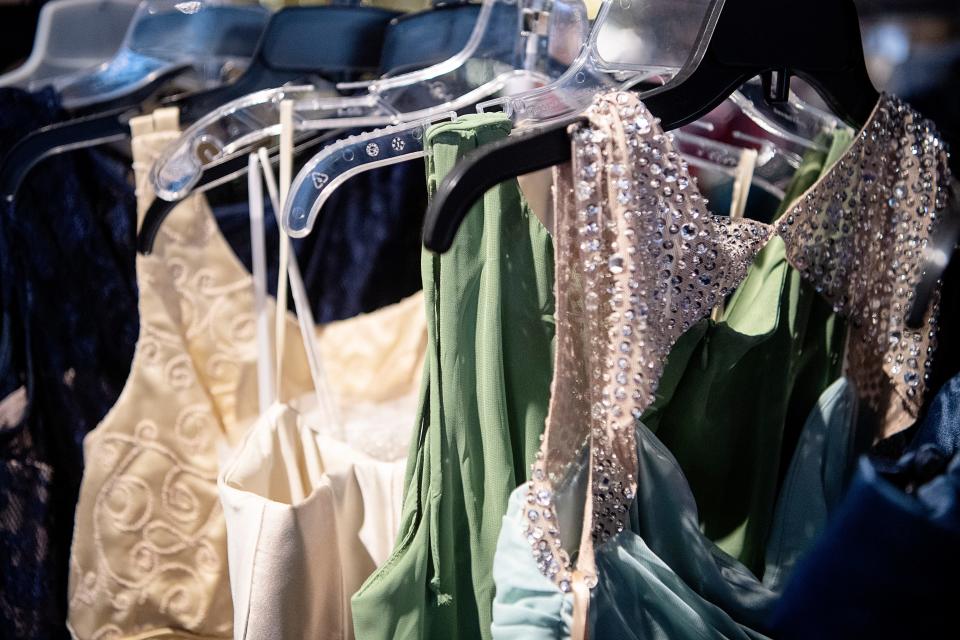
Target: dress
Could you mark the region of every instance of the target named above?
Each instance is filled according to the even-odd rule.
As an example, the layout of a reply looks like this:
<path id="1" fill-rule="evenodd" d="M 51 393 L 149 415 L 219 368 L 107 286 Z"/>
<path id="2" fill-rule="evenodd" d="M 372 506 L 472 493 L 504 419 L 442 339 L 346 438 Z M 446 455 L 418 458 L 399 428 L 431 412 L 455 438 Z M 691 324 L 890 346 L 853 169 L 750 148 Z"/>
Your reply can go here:
<path id="1" fill-rule="evenodd" d="M 823 391 L 839 376 L 843 355 L 844 322 L 787 261 L 785 247 L 780 238 L 772 238 L 757 256 L 717 322 L 706 318 L 686 332 L 671 349 L 653 406 L 644 413 L 643 421 L 678 459 L 695 494 L 704 532 L 758 575 L 763 571 L 764 547 L 769 534 L 778 485 L 788 463 L 804 419 Z M 778 219 L 788 208 L 850 144 L 850 135 L 838 131 L 833 138 L 822 136 L 819 141 L 831 151 L 813 150 L 805 156 L 774 219 Z"/>
<path id="2" fill-rule="evenodd" d="M 689 638 L 757 638 L 760 633 L 740 624 L 717 603 L 741 601 L 755 610 L 754 623 L 766 614 L 798 556 L 808 550 L 825 525 L 827 512 L 836 506 L 849 460 L 854 404 L 853 392 L 847 380 L 841 378 L 825 392 L 808 417 L 774 522 L 763 586 L 741 565 L 696 533 L 698 515 L 695 501 L 672 454 L 645 427 L 638 430 L 640 481 L 648 495 L 645 505 L 634 502 L 628 531 L 621 533 L 615 544 L 605 544 L 597 550 L 599 584 L 595 587 L 590 622 L 594 637 L 638 638 L 643 640 Z M 493 637 L 499 640 L 570 637 L 572 626 L 573 596 L 559 590 L 528 560 L 530 544 L 523 534 L 526 489 L 522 486 L 513 493 L 498 544 L 493 573 L 498 589 L 494 605 Z M 696 575 L 700 580 L 689 584 L 672 568 L 685 565 L 687 576 Z M 725 580 L 738 583 L 738 590 L 723 585 Z M 709 590 L 715 594 L 711 600 L 700 594 Z"/>
<path id="3" fill-rule="evenodd" d="M 640 540 L 693 590 L 751 633 L 765 633 L 777 595 L 700 533 L 696 504 L 672 455 L 638 419 L 653 401 L 666 358 L 675 341 L 742 280 L 755 254 L 774 234 L 783 240 L 787 258 L 848 321 L 847 375 L 855 386 L 860 403 L 881 417 L 876 433 L 879 437 L 903 429 L 921 407 L 929 358 L 918 357 L 935 347 L 935 300 L 919 330 L 905 327 L 908 291 L 920 279 L 920 253 L 909 249 L 927 242 L 950 177 L 943 145 L 931 124 L 894 97 L 884 94 L 857 140 L 773 227 L 752 221 L 732 221 L 709 214 L 670 139 L 633 93 L 615 91 L 598 97 L 586 113 L 588 124 L 573 127 L 572 165 L 557 170 L 557 356 L 546 435 L 524 495 L 520 529 L 532 551 L 529 559 L 560 594 L 572 593 L 573 609 L 570 635 L 578 638 L 609 633 L 609 627 L 644 629 L 646 617 L 658 611 L 616 596 L 633 577 L 642 586 L 645 574 L 630 567 Z M 513 597 L 506 584 L 501 597 Z M 894 225 L 898 234 L 883 233 Z"/>
<path id="4" fill-rule="evenodd" d="M 353 616 L 357 638 L 488 638 L 494 587 L 491 572 L 497 536 L 510 492 L 525 480 L 545 418 L 549 390 L 553 308 L 552 285 L 552 246 L 547 232 L 523 203 L 516 182 L 510 180 L 490 190 L 466 218 L 450 251 L 438 256 L 424 251 L 422 266 L 429 340 L 421 403 L 408 459 L 400 531 L 395 552 L 353 597 Z M 426 138 L 428 187 L 431 192 L 460 157 L 477 146 L 507 136 L 511 123 L 501 114 L 469 116 L 431 128 Z"/>
<path id="5" fill-rule="evenodd" d="M 259 414 L 253 278 L 235 257 L 219 231 L 203 196 L 192 196 L 176 207 L 160 231 L 153 255 L 136 257 L 141 329 L 129 377 L 114 407 L 84 441 L 85 467 L 78 504 L 70 562 L 69 627 L 76 638 L 129 637 L 231 637 L 233 624 L 226 541 L 227 533 L 216 485 L 219 468 Z M 152 197 L 147 177 L 150 165 L 161 149 L 178 135 L 176 109 L 163 109 L 131 121 L 139 213 L 142 217 Z M 296 321 L 289 317 L 284 358 L 283 401 L 308 393 L 313 386 Z M 340 335 L 338 342 L 352 342 Z"/>
<path id="6" fill-rule="evenodd" d="M 5 638 L 66 638 L 67 569 L 74 510 L 83 466 L 82 439 L 114 404 L 129 371 L 137 328 L 136 285 L 133 266 L 135 219 L 134 190 L 127 180 L 129 164 L 109 150 L 76 151 L 44 160 L 25 179 L 14 202 L 0 205 L 0 627 Z M 57 96 L 49 89 L 32 94 L 16 89 L 0 89 L 0 154 L 32 130 L 64 118 Z"/>
<path id="7" fill-rule="evenodd" d="M 325 327 L 322 357 L 326 371 L 333 376 L 339 410 L 334 416 L 316 406 L 308 410 L 316 396 L 311 394 L 288 403 L 274 403 L 259 418 L 220 475 L 218 485 L 226 519 L 231 591 L 234 597 L 234 638 L 354 638 L 349 598 L 376 567 L 386 560 L 396 539 L 401 509 L 405 457 L 416 410 L 426 339 L 422 294 L 372 313 Z"/>
<path id="8" fill-rule="evenodd" d="M 784 592 L 771 624 L 780 639 L 819 638 L 833 640 L 852 638 L 874 638 L 879 639 L 948 637 L 954 625 L 955 580 L 960 570 L 960 499 L 960 454 L 950 458 L 931 443 L 906 453 L 896 464 L 880 465 L 865 457 L 860 460 L 852 484 L 822 537 L 797 567 Z"/>

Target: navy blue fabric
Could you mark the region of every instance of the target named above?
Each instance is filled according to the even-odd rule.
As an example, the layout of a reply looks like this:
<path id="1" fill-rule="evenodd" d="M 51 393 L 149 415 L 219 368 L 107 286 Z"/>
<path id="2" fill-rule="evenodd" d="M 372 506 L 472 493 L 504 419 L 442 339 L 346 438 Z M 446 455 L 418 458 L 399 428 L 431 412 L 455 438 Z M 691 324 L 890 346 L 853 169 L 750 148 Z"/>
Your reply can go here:
<path id="1" fill-rule="evenodd" d="M 960 455 L 947 465 L 948 457 L 933 444 L 923 444 L 890 465 L 862 458 L 848 493 L 822 537 L 794 573 L 773 616 L 774 637 L 787 640 L 816 638 L 822 640 L 860 638 L 936 638 L 954 635 L 945 630 L 955 628 L 956 582 L 960 569 Z"/>
<path id="2" fill-rule="evenodd" d="M 461 4 L 445 6 L 396 18 L 390 24 L 385 35 L 381 57 L 381 69 L 389 75 L 395 75 L 421 68 L 426 65 L 443 61 L 461 51 L 469 39 L 480 11 L 480 5 Z M 515 15 L 516 7 L 510 7 Z"/>
<path id="3" fill-rule="evenodd" d="M 86 151 L 49 158 L 27 177 L 15 205 L 4 204 L 0 216 L 0 304 L 4 320 L 0 356 L 0 401 L 25 386 L 29 403 L 21 420 L 0 427 L 0 635 L 9 638 L 65 638 L 67 568 L 75 505 L 82 471 L 82 439 L 114 404 L 127 377 L 138 330 L 137 295 L 134 274 L 135 198 L 128 176 L 129 161 L 102 151 Z M 32 95 L 13 89 L 0 89 L 0 148 L 9 149 L 9 144 L 33 129 L 63 117 L 51 90 Z"/>
<path id="4" fill-rule="evenodd" d="M 912 440 L 910 447 L 914 449 L 927 444 L 933 444 L 949 455 L 953 455 L 960 451 L 960 374 L 947 381 L 939 391 L 930 405 L 927 414 Z"/>
<path id="5" fill-rule="evenodd" d="M 311 234 L 304 238 L 294 240 L 293 244 L 316 322 L 326 323 L 370 312 L 409 296 L 421 288 L 420 259 L 422 221 L 426 206 L 426 192 L 422 163 L 412 162 L 375 169 L 354 177 L 335 192 L 326 203 Z M 219 226 L 239 259 L 252 271 L 248 204 L 244 201 L 214 206 L 214 213 Z M 268 203 L 265 215 L 268 291 L 275 295 L 277 279 L 277 248 L 279 244 L 279 229 Z"/>

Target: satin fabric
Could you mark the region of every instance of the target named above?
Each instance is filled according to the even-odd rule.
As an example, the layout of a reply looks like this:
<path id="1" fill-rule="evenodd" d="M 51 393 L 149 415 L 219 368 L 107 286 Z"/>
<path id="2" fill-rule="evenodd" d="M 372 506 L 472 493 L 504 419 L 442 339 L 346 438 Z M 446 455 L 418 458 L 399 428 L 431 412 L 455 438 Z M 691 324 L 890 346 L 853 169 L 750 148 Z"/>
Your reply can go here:
<path id="1" fill-rule="evenodd" d="M 316 397 L 312 393 L 289 404 L 275 403 L 261 415 L 219 477 L 218 488 L 226 519 L 231 591 L 234 599 L 234 638 L 354 638 L 349 597 L 389 554 L 398 531 L 406 450 L 417 407 L 417 394 L 427 339 L 422 297 L 418 294 L 400 303 L 326 328 L 321 345 L 323 366 L 332 377 L 341 423 L 317 407 L 307 410 Z"/>
<path id="2" fill-rule="evenodd" d="M 653 433 L 641 425 L 637 431 L 641 494 L 631 509 L 630 528 L 596 549 L 599 582 L 592 592 L 588 637 L 674 640 L 765 637 L 769 616 L 798 558 L 810 549 L 839 501 L 851 465 L 856 394 L 846 379 L 839 379 L 825 391 L 807 419 L 778 504 L 767 554 L 766 572 L 763 582 L 699 533 L 697 505 L 677 461 Z M 493 571 L 497 592 L 493 607 L 492 636 L 498 640 L 573 638 L 573 594 L 563 593 L 534 566 L 525 533 L 526 488 L 521 487 L 512 493 L 498 543 Z M 580 468 L 563 488 L 562 500 L 575 505 L 585 486 L 586 468 Z"/>
<path id="3" fill-rule="evenodd" d="M 763 583 L 774 591 L 780 592 L 800 558 L 812 547 L 840 502 L 855 465 L 855 431 L 857 406 L 856 391 L 846 378 L 840 378 L 825 391 L 808 417 L 779 495 L 765 552 L 766 557 Z"/>
<path id="4" fill-rule="evenodd" d="M 552 293 L 552 245 L 546 231 L 524 203 L 514 180 L 496 186 L 473 208 L 458 233 L 451 250 L 439 256 L 425 251 L 421 260 L 429 341 L 424 381 L 406 475 L 403 513 L 396 548 L 386 563 L 365 582 L 352 601 L 356 636 L 365 640 L 380 638 L 489 638 L 494 587 L 491 573 L 497 536 L 511 490 L 526 479 L 545 420 L 551 373 L 554 301 Z M 481 145 L 507 136 L 511 123 L 501 114 L 467 116 L 431 128 L 426 137 L 428 185 L 431 192 L 462 155 Z"/>
<path id="5" fill-rule="evenodd" d="M 141 330 L 131 371 L 120 397 L 103 421 L 83 440 L 87 465 L 81 486 L 71 557 L 69 626 L 75 637 L 231 637 L 233 624 L 225 525 L 216 485 L 218 470 L 259 414 L 253 281 L 221 235 L 202 196 L 192 196 L 174 209 L 159 235 L 152 255 L 137 257 Z M 176 110 L 163 110 L 131 121 L 138 190 L 138 215 L 143 216 L 153 196 L 148 179 L 149 167 L 162 148 L 178 135 Z M 282 401 L 303 395 L 313 387 L 295 319 L 288 316 Z M 345 361 L 331 369 L 340 377 L 350 366 L 352 338 L 331 330 L 329 350 L 344 350 Z M 357 376 L 369 385 L 377 373 Z"/>

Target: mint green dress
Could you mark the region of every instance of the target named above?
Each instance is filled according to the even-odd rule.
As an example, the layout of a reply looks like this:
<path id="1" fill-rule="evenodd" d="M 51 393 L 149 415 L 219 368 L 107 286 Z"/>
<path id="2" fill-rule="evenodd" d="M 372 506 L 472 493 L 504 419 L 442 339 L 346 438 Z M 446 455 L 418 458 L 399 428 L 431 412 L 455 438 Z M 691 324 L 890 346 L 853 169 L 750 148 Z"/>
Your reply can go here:
<path id="1" fill-rule="evenodd" d="M 763 628 L 795 564 L 825 526 L 853 461 L 852 433 L 855 419 L 856 393 L 848 381 L 841 377 L 824 392 L 807 418 L 778 504 L 767 555 L 767 571 L 762 582 L 741 564 L 723 552 L 699 531 L 697 506 L 676 460 L 654 434 L 640 424 L 637 428 L 639 482 L 645 497 L 632 503 L 629 528 L 596 548 L 599 583 L 591 594 L 590 637 L 645 640 L 759 640 L 765 638 Z M 494 640 L 556 640 L 571 637 L 574 597 L 559 590 L 535 565 L 525 533 L 526 487 L 515 490 L 501 530 L 493 572 L 497 587 L 492 631 Z M 569 488 L 559 495 L 559 505 L 583 498 Z"/>
<path id="2" fill-rule="evenodd" d="M 844 327 L 827 302 L 787 263 L 783 241 L 775 235 L 758 255 L 746 277 L 730 300 L 719 323 L 704 319 L 680 338 L 670 353 L 655 402 L 641 419 L 677 458 L 696 499 L 702 527 L 707 536 L 757 574 L 762 576 L 766 543 L 770 530 L 778 486 L 808 413 L 828 386 L 839 377 L 842 360 Z M 822 136 L 819 140 L 830 152 L 810 151 L 805 157 L 789 189 L 778 216 L 828 169 L 851 143 L 850 133 L 840 132 L 832 137 Z"/>
<path id="3" fill-rule="evenodd" d="M 490 637 L 494 591 L 492 572 L 496 543 L 511 491 L 525 482 L 544 427 L 552 375 L 552 343 L 554 331 L 553 254 L 550 236 L 523 201 L 516 180 L 492 188 L 467 216 L 450 250 L 441 256 L 423 252 L 422 275 L 429 335 L 420 409 L 409 456 L 400 533 L 392 557 L 353 596 L 352 607 L 356 637 L 364 640 L 426 638 L 470 640 Z M 431 128 L 426 137 L 428 188 L 430 193 L 461 156 L 478 146 L 507 136 L 511 125 L 503 114 L 466 116 Z"/>

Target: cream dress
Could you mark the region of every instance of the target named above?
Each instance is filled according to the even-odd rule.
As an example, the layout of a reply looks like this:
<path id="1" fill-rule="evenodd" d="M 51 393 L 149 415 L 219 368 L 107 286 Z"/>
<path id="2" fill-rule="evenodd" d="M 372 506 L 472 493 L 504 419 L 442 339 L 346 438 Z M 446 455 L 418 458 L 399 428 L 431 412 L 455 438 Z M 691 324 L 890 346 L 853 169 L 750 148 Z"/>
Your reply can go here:
<path id="1" fill-rule="evenodd" d="M 228 571 L 227 528 L 217 491 L 218 472 L 259 416 L 257 374 L 258 351 L 252 279 L 219 232 L 205 199 L 195 194 L 177 206 L 165 222 L 150 256 L 137 256 L 140 334 L 128 381 L 116 405 L 84 442 L 86 464 L 77 510 L 71 555 L 68 626 L 74 637 L 86 639 L 141 638 L 225 638 L 233 636 L 234 610 Z M 362 318 L 335 323 L 319 332 L 320 348 L 334 392 L 344 401 L 365 390 L 380 373 L 377 365 L 365 370 L 366 357 L 377 361 L 388 344 L 394 382 L 384 396 L 404 407 L 402 397 L 417 388 L 426 326 L 417 297 Z M 149 168 L 162 149 L 179 135 L 177 110 L 165 109 L 130 121 L 140 221 L 153 197 L 148 178 Z M 283 401 L 308 394 L 313 387 L 296 322 L 291 315 L 283 362 Z M 375 317 L 384 317 L 381 342 L 362 345 L 350 336 L 350 323 L 372 324 Z"/>

